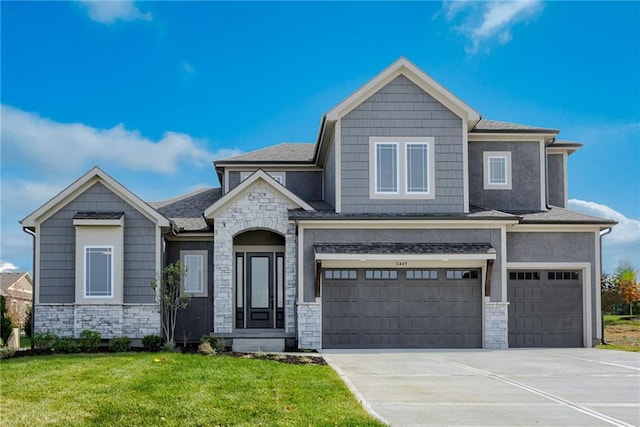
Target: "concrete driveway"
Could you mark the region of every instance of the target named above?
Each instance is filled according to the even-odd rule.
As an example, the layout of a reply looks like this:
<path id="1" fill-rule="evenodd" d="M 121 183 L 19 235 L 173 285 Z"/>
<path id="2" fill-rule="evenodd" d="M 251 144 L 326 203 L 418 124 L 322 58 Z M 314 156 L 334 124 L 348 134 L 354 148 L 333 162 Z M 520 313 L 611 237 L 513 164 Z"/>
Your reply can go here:
<path id="1" fill-rule="evenodd" d="M 481 425 L 494 426 L 640 426 L 640 354 L 598 349 L 510 349 L 501 350 L 321 350 L 325 359 L 342 377 L 352 391 L 368 410 L 393 426 Z"/>

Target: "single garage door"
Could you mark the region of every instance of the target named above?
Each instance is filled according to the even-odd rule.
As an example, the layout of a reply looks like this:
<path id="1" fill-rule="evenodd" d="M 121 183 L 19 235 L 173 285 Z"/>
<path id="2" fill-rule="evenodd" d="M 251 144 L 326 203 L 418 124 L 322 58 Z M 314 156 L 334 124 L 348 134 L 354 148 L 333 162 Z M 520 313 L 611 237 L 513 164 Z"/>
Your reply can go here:
<path id="1" fill-rule="evenodd" d="M 509 331 L 509 347 L 583 347 L 583 288 L 581 275 L 580 271 L 509 271 L 508 289 L 509 315 L 508 327 Z"/>
<path id="2" fill-rule="evenodd" d="M 428 270 L 382 269 L 325 269 L 322 273 L 323 348 L 477 348 L 482 346 L 482 294 L 480 270 L 455 270 L 433 269 Z"/>

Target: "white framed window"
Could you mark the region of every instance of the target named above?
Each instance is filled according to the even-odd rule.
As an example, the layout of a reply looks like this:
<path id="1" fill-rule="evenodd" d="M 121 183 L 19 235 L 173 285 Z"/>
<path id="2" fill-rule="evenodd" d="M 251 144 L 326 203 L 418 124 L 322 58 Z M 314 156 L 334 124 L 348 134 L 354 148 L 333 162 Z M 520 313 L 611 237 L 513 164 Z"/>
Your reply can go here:
<path id="1" fill-rule="evenodd" d="M 185 250 L 180 252 L 181 262 L 187 270 L 183 279 L 183 291 L 195 297 L 207 297 L 207 251 Z"/>
<path id="2" fill-rule="evenodd" d="M 84 298 L 114 298 L 114 246 L 84 246 Z"/>
<path id="3" fill-rule="evenodd" d="M 484 152 L 483 155 L 483 177 L 484 189 L 502 189 L 509 190 L 512 188 L 511 157 L 511 152 Z"/>
<path id="4" fill-rule="evenodd" d="M 375 179 L 376 193 L 385 193 L 398 194 L 399 190 L 398 175 L 399 171 L 398 158 L 398 143 L 391 142 L 389 143 L 375 143 L 375 156 L 376 160 L 375 167 Z"/>
<path id="5" fill-rule="evenodd" d="M 431 199 L 435 198 L 434 184 L 435 178 L 434 137 L 371 137 L 369 141 L 370 163 L 370 199 Z"/>

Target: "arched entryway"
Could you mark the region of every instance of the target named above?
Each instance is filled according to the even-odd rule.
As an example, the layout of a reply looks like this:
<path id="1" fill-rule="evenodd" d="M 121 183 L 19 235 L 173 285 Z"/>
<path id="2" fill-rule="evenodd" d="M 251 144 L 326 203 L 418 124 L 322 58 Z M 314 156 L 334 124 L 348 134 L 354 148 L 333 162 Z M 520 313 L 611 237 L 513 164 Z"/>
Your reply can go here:
<path id="1" fill-rule="evenodd" d="M 257 229 L 238 233 L 233 239 L 233 254 L 234 258 L 233 269 L 234 285 L 235 329 L 270 329 L 285 328 L 285 237 L 269 230 Z"/>

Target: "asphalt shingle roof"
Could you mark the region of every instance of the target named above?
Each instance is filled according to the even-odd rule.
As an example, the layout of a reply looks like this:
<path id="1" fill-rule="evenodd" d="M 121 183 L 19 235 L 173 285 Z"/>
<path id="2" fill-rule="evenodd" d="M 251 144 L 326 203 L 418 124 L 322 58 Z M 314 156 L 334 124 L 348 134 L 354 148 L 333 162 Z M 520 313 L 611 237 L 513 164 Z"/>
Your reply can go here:
<path id="1" fill-rule="evenodd" d="M 522 218 L 520 223 L 527 224 L 545 223 L 554 224 L 608 224 L 613 225 L 618 222 L 609 219 L 588 215 L 576 212 L 563 208 L 552 206 L 546 211 L 509 211 L 509 213 L 516 215 Z"/>
<path id="2" fill-rule="evenodd" d="M 333 209 L 310 212 L 302 210 L 289 210 L 289 218 L 294 219 L 396 219 L 479 219 L 511 219 L 515 220 L 519 219 L 517 216 L 500 211 L 487 209 L 475 206 L 470 206 L 470 213 L 395 213 L 355 213 L 351 214 L 345 213 L 335 213 Z"/>
<path id="3" fill-rule="evenodd" d="M 316 144 L 314 143 L 282 143 L 277 145 L 268 147 L 226 159 L 221 160 L 216 163 L 225 163 L 232 162 L 237 163 L 250 162 L 272 162 L 276 163 L 283 162 L 298 162 L 302 163 L 307 162 L 311 162 L 313 158 Z"/>
<path id="4" fill-rule="evenodd" d="M 7 289 L 18 280 L 27 273 L 25 272 L 2 272 L 0 275 L 0 288 L 4 296 Z"/>
<path id="5" fill-rule="evenodd" d="M 318 244 L 314 245 L 315 252 L 323 254 L 480 254 L 495 253 L 495 250 L 490 243 L 413 243 L 373 243 L 369 244 Z"/>
<path id="6" fill-rule="evenodd" d="M 558 133 L 560 130 L 539 127 L 515 123 L 493 120 L 481 119 L 472 130 L 472 132 L 497 132 L 514 133 L 526 131 L 526 132 L 553 133 Z"/>
<path id="7" fill-rule="evenodd" d="M 207 231 L 209 227 L 203 215 L 204 211 L 222 196 L 221 188 L 203 188 L 187 194 L 179 196 L 175 198 L 158 202 L 150 202 L 149 205 L 176 224 L 182 231 Z"/>
<path id="8" fill-rule="evenodd" d="M 118 212 L 96 211 L 81 211 L 77 212 L 73 219 L 104 219 L 108 220 L 115 219 L 120 219 L 124 214 L 124 212 Z"/>

